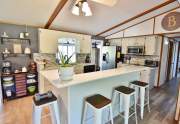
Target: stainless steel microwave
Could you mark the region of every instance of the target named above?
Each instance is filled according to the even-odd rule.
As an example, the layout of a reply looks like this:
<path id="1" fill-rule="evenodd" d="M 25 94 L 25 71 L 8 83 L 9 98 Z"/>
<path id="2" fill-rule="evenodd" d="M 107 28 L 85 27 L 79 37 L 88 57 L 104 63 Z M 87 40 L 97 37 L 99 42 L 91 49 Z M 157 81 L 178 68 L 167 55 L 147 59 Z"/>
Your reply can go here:
<path id="1" fill-rule="evenodd" d="M 143 46 L 128 46 L 127 53 L 129 54 L 140 55 L 144 55 L 144 53 L 145 47 Z"/>

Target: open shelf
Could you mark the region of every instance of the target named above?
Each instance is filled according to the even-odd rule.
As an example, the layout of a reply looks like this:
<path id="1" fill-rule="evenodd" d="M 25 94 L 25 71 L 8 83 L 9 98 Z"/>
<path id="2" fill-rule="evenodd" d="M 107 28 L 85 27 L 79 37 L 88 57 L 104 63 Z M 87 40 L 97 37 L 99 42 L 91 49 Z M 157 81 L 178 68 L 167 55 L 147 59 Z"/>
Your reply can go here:
<path id="1" fill-rule="evenodd" d="M 28 54 L 18 53 L 9 53 L 7 54 L 1 53 L 3 61 L 5 58 L 12 57 L 27 57 L 31 58 L 32 56 L 32 54 Z"/>
<path id="2" fill-rule="evenodd" d="M 1 37 L 1 44 L 5 43 L 4 42 L 16 40 L 17 41 L 23 42 L 24 41 L 29 43 L 30 46 L 31 44 L 31 40 L 27 38 L 15 38 L 5 37 Z"/>
<path id="3" fill-rule="evenodd" d="M 4 74 L 2 72 L 1 77 L 2 77 L 1 80 L 1 84 L 3 96 L 3 101 L 7 101 L 15 99 L 24 97 L 33 95 L 39 91 L 38 84 L 38 75 L 37 71 L 33 72 L 22 72 L 18 73 Z M 10 86 L 8 87 L 4 87 L 3 83 L 6 81 L 2 80 L 7 77 L 13 77 L 12 82 L 13 80 L 14 84 L 11 88 Z M 29 79 L 35 79 L 36 81 L 37 82 L 31 83 L 27 83 L 27 80 L 30 78 L 26 77 L 30 74 L 35 74 L 35 77 Z M 28 87 L 30 87 L 31 86 L 35 86 L 36 88 L 34 92 L 32 93 L 29 92 Z M 7 92 L 5 91 L 10 90 L 12 94 L 12 95 L 8 97 Z M 22 92 L 22 96 L 21 94 Z M 27 92 L 24 92 L 25 91 Z"/>

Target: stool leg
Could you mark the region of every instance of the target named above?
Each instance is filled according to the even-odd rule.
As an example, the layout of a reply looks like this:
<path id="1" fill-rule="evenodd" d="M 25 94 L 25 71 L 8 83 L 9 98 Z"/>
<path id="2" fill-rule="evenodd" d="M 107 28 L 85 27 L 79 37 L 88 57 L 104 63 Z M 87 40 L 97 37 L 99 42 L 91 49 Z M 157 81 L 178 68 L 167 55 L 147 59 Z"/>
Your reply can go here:
<path id="1" fill-rule="evenodd" d="M 84 110 L 82 111 L 84 111 L 83 114 L 82 124 L 85 124 L 86 119 L 87 107 L 87 103 L 85 102 Z"/>
<path id="2" fill-rule="evenodd" d="M 111 124 L 114 124 L 113 118 L 112 105 L 111 103 L 110 106 L 110 112 Z"/>
<path id="3" fill-rule="evenodd" d="M 136 102 L 137 104 L 136 97 L 137 99 L 136 94 L 135 92 L 134 99 L 135 100 L 134 103 L 135 114 L 135 118 L 136 124 L 138 124 L 137 115 L 137 109 Z"/>
<path id="4" fill-rule="evenodd" d="M 143 119 L 144 109 L 145 95 L 145 88 L 140 88 L 140 101 L 141 115 L 141 119 Z"/>
<path id="5" fill-rule="evenodd" d="M 125 115 L 124 119 L 125 117 L 124 124 L 128 124 L 129 117 L 129 113 L 130 101 L 130 96 L 124 96 L 125 108 L 124 106 L 125 110 L 124 117 Z"/>
<path id="6" fill-rule="evenodd" d="M 136 95 L 136 105 L 138 103 L 139 93 L 139 87 L 134 87 Z"/>
<path id="7" fill-rule="evenodd" d="M 95 112 L 95 124 L 102 124 L 102 110 L 100 109 L 96 109 Z"/>
<path id="8" fill-rule="evenodd" d="M 150 101 L 149 96 L 150 98 L 149 93 L 149 86 L 147 89 L 147 97 L 148 101 L 147 99 L 148 105 L 148 110 L 150 113 Z"/>
<path id="9" fill-rule="evenodd" d="M 117 92 L 114 90 L 112 94 L 112 104 L 114 107 L 116 100 L 117 96 Z"/>
<path id="10" fill-rule="evenodd" d="M 122 108 L 122 106 L 121 106 L 123 101 L 122 100 L 122 96 L 123 95 L 119 94 L 119 113 L 123 112 L 122 111 L 121 107 Z"/>
<path id="11" fill-rule="evenodd" d="M 52 105 L 51 103 L 51 110 L 50 108 L 51 111 L 53 124 L 60 124 L 60 115 L 58 103 L 56 100 Z"/>
<path id="12" fill-rule="evenodd" d="M 37 107 L 33 106 L 33 124 L 41 124 L 41 113 L 42 109 L 39 107 Z"/>
<path id="13" fill-rule="evenodd" d="M 49 106 L 51 116 L 52 124 L 56 124 L 56 118 L 54 110 L 54 107 L 52 103 L 50 106 L 50 108 Z"/>

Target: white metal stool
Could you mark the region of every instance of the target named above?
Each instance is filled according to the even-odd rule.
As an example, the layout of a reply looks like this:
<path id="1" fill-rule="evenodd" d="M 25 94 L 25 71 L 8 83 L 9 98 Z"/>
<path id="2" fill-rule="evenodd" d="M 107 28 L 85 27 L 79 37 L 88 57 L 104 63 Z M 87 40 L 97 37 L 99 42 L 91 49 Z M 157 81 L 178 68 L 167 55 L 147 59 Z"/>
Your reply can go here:
<path id="1" fill-rule="evenodd" d="M 143 119 L 144 113 L 144 108 L 147 104 L 148 108 L 149 113 L 150 112 L 150 108 L 149 97 L 149 84 L 141 81 L 132 81 L 134 82 L 130 82 L 130 87 L 132 87 L 136 90 L 137 96 L 137 100 L 140 96 L 140 105 L 137 103 L 138 106 L 140 106 L 141 115 L 141 119 Z M 140 95 L 138 95 L 139 93 L 139 89 L 140 91 Z"/>
<path id="2" fill-rule="evenodd" d="M 113 93 L 112 99 L 114 102 L 117 97 L 118 94 L 119 100 L 119 115 L 124 118 L 124 124 L 128 124 L 129 120 L 129 118 L 133 116 L 133 115 L 135 116 L 135 120 L 136 124 L 138 124 L 137 116 L 136 105 L 136 94 L 134 89 L 124 86 L 120 86 L 116 88 L 115 89 Z M 121 111 L 122 102 L 124 102 L 124 114 L 121 114 L 122 110 Z M 131 97 L 135 98 L 133 100 L 133 105 L 134 105 L 132 109 L 131 105 L 132 107 L 131 101 Z"/>
<path id="3" fill-rule="evenodd" d="M 107 109 L 108 107 L 109 109 L 110 119 L 109 119 L 111 123 L 112 124 L 113 124 L 113 115 L 112 111 L 111 100 L 99 94 L 95 94 L 97 95 L 94 95 L 90 97 L 88 97 L 85 101 L 84 111 L 83 115 L 82 124 L 85 124 L 88 120 L 86 119 L 87 109 L 89 107 L 93 109 L 95 116 L 94 114 L 95 120 L 95 124 L 102 124 L 103 120 L 102 119 L 103 110 Z"/>
<path id="4" fill-rule="evenodd" d="M 60 117 L 58 104 L 56 96 L 53 94 L 52 98 L 46 98 L 38 101 L 37 102 L 33 96 L 33 116 L 32 114 L 33 120 L 33 124 L 41 124 L 41 116 L 42 108 L 48 106 L 50 109 L 51 116 L 52 120 L 52 124 L 60 124 Z"/>

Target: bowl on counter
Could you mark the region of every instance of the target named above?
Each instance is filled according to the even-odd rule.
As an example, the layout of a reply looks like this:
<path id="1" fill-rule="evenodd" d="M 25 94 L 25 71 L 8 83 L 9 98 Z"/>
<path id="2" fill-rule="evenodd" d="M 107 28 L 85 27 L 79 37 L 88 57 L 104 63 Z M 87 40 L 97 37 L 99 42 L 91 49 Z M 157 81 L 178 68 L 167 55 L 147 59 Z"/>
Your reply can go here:
<path id="1" fill-rule="evenodd" d="M 36 86 L 30 86 L 27 88 L 29 93 L 32 94 L 34 94 L 36 89 Z"/>

